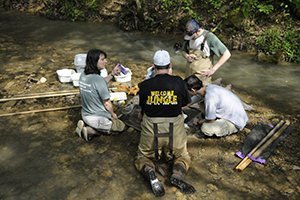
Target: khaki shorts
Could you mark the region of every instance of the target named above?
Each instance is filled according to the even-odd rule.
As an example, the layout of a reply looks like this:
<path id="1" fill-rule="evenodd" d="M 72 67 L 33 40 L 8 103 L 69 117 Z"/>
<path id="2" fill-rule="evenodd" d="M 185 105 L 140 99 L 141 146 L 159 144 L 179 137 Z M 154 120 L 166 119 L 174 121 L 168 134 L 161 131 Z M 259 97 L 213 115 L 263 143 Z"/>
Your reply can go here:
<path id="1" fill-rule="evenodd" d="M 203 123 L 201 129 L 201 130 L 205 135 L 210 136 L 216 135 L 218 137 L 229 135 L 233 133 L 238 132 L 238 130 L 234 124 L 227 120 L 223 119 L 218 119 L 213 122 L 207 123 Z"/>
<path id="2" fill-rule="evenodd" d="M 109 132 L 110 131 L 120 132 L 124 130 L 125 129 L 125 125 L 121 120 L 117 119 L 113 119 L 111 120 L 105 117 L 99 116 L 84 116 L 83 119 L 86 124 L 95 129 L 99 131 Z"/>

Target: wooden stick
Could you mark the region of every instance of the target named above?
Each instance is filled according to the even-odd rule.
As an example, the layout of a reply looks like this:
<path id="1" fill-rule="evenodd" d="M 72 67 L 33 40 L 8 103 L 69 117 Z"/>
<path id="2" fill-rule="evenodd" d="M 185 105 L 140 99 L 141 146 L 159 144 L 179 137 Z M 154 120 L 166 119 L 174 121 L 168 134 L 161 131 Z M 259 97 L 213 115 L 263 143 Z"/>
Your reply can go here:
<path id="1" fill-rule="evenodd" d="M 247 159 L 249 159 L 248 155 L 251 156 L 252 156 L 255 151 L 259 148 L 274 134 L 285 122 L 286 121 L 281 120 L 265 137 L 255 146 L 241 162 L 237 165 L 235 169 L 239 170 L 239 169 Z"/>
<path id="2" fill-rule="evenodd" d="M 17 115 L 29 114 L 34 113 L 46 112 L 55 111 L 66 110 L 68 109 L 79 108 L 82 106 L 80 105 L 77 105 L 73 106 L 69 106 L 63 107 L 53 108 L 41 109 L 29 111 L 25 111 L 12 113 L 8 113 L 0 114 L 0 117 L 12 116 Z"/>
<path id="3" fill-rule="evenodd" d="M 75 91 L 71 92 L 61 93 L 45 94 L 47 93 L 43 94 L 28 96 L 24 96 L 8 98 L 0 99 L 0 102 L 11 101 L 21 100 L 30 99 L 40 98 L 53 97 L 63 96 L 74 95 L 79 94 L 79 91 Z"/>
<path id="4" fill-rule="evenodd" d="M 259 148 L 250 156 L 256 158 L 260 156 L 265 149 L 273 142 L 280 137 L 280 136 L 286 128 L 290 125 L 290 121 L 288 119 L 283 126 L 274 134 L 273 134 L 271 138 L 270 138 Z M 242 171 L 253 161 L 247 156 L 247 158 L 237 169 L 237 170 Z"/>
<path id="5" fill-rule="evenodd" d="M 252 156 L 256 158 L 261 155 L 261 154 L 263 151 L 264 150 L 273 142 L 278 138 L 289 125 L 291 123 L 288 121 L 287 120 L 286 124 L 283 125 L 268 141 L 261 146 L 262 147 L 258 149 Z M 238 170 L 241 171 L 243 171 L 252 161 L 249 157 L 239 168 Z"/>
<path id="6" fill-rule="evenodd" d="M 12 96 L 14 97 L 29 96 L 43 95 L 48 94 L 53 94 L 66 93 L 79 91 L 78 89 L 75 89 L 71 90 L 65 90 L 57 91 L 41 92 L 36 93 L 22 94 L 18 94 Z"/>

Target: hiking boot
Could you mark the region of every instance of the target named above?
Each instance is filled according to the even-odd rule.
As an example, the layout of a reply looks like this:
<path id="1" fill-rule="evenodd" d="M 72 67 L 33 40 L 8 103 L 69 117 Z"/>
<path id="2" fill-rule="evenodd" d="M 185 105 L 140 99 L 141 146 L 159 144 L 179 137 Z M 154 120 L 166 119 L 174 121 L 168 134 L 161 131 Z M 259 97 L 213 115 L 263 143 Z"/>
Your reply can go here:
<path id="1" fill-rule="evenodd" d="M 163 186 L 157 178 L 155 173 L 154 169 L 150 169 L 147 173 L 148 173 L 148 175 L 150 182 L 151 187 L 153 192 L 155 196 L 159 197 L 164 195 L 165 193 L 164 187 Z"/>
<path id="2" fill-rule="evenodd" d="M 197 191 L 196 190 L 192 185 L 191 185 L 182 180 L 179 179 L 175 177 L 171 177 L 170 179 L 170 183 L 175 186 L 179 188 L 181 191 L 182 192 L 185 194 L 191 194 Z"/>
<path id="3" fill-rule="evenodd" d="M 75 130 L 75 131 L 79 137 L 82 137 L 82 130 L 84 127 L 84 122 L 81 120 L 79 120 L 77 124 L 77 126 Z"/>

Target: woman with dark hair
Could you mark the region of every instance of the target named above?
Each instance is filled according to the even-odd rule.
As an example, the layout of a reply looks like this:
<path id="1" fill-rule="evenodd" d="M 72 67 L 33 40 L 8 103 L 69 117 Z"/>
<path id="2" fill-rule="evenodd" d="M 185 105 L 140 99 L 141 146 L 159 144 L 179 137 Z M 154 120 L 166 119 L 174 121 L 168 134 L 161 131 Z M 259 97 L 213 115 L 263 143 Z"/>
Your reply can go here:
<path id="1" fill-rule="evenodd" d="M 82 120 L 78 121 L 76 130 L 75 130 L 79 137 L 83 137 L 87 142 L 94 136 L 103 133 L 109 134 L 113 132 L 121 132 L 125 129 L 125 125 L 122 121 L 118 119 L 116 114 L 113 110 L 112 104 L 110 100 L 110 95 L 108 87 L 107 82 L 111 80 L 114 75 L 120 73 L 119 67 L 115 67 L 112 71 L 108 76 L 104 78 L 100 75 L 100 71 L 105 68 L 107 55 L 104 51 L 97 49 L 92 49 L 87 52 L 86 65 L 84 71 L 81 75 L 79 81 L 79 85 L 82 109 L 81 110 Z"/>

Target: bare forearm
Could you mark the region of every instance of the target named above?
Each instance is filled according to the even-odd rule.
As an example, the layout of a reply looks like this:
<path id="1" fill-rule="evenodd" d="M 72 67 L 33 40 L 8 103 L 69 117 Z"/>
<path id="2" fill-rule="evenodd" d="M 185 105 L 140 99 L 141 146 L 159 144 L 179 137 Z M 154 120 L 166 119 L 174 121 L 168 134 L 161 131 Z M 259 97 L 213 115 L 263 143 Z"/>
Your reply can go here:
<path id="1" fill-rule="evenodd" d="M 213 66 L 213 70 L 216 71 L 231 57 L 231 54 L 229 50 L 226 50 L 222 56 L 220 58 L 217 63 Z"/>
<path id="2" fill-rule="evenodd" d="M 113 74 L 111 72 L 109 75 L 104 78 L 107 83 L 112 80 L 113 76 Z"/>
<path id="3" fill-rule="evenodd" d="M 116 115 L 113 110 L 113 106 L 110 100 L 108 100 L 104 102 L 104 105 L 107 111 L 111 114 L 114 119 Z"/>
<path id="4" fill-rule="evenodd" d="M 106 81 L 107 82 L 111 81 L 113 77 L 114 76 L 120 74 L 120 68 L 116 65 L 108 76 L 104 78 Z"/>

